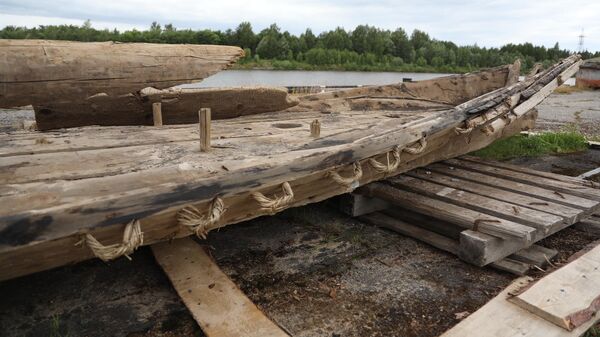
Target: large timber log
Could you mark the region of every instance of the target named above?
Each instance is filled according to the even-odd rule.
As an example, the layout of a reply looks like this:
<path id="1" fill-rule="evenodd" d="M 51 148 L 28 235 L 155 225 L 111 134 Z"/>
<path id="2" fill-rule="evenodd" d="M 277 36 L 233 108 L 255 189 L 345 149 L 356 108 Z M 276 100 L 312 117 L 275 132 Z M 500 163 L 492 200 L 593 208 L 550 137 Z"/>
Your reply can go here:
<path id="1" fill-rule="evenodd" d="M 244 54 L 239 47 L 210 45 L 183 45 L 103 42 L 80 42 L 37 40 L 0 40 L 0 108 L 19 106 L 49 102 L 58 102 L 83 99 L 101 93 L 114 96 L 132 93 L 147 87 L 162 89 L 177 85 L 201 80 L 229 66 Z"/>
<path id="2" fill-rule="evenodd" d="M 0 136 L 0 280 L 87 259 L 94 256 L 90 248 L 74 245 L 89 233 L 106 245 L 122 241 L 124 229 L 139 223 L 146 244 L 196 233 L 203 236 L 209 230 L 339 195 L 362 185 L 407 171 L 411 169 L 478 149 L 501 137 L 510 135 L 532 126 L 535 113 L 529 111 L 553 91 L 561 80 L 575 73 L 579 65 L 578 58 L 573 56 L 534 77 L 533 82 L 521 82 L 493 90 L 498 95 L 513 93 L 496 106 L 477 114 L 469 112 L 480 105 L 487 105 L 494 96 L 482 95 L 449 109 L 403 111 L 387 110 L 359 111 L 348 108 L 324 113 L 320 111 L 283 111 L 212 122 L 212 152 L 200 152 L 198 148 L 198 130 L 196 126 L 134 127 L 90 127 L 41 133 L 17 132 Z M 196 207 L 195 220 L 199 224 L 192 232 L 180 214 L 190 206 Z M 520 93 L 547 80 L 546 84 L 530 98 L 520 99 Z M 320 138 L 310 137 L 310 124 L 316 119 L 321 122 Z M 551 80 L 544 75 L 558 67 L 564 70 Z M 458 81 L 463 77 L 478 74 L 452 76 Z"/>
<path id="3" fill-rule="evenodd" d="M 189 89 L 173 88 L 161 90 L 150 88 L 143 89 L 138 93 L 118 96 L 100 95 L 93 96 L 86 99 L 60 103 L 50 102 L 34 106 L 36 122 L 38 130 L 43 130 L 94 125 L 112 126 L 135 125 L 153 125 L 153 116 L 152 103 L 161 102 L 162 118 L 163 124 L 182 124 L 198 122 L 198 110 L 202 107 L 212 108 L 212 119 L 224 119 L 266 112 L 280 111 L 298 104 L 298 100 L 288 94 L 286 88 L 250 87 L 248 88 L 221 88 Z"/>

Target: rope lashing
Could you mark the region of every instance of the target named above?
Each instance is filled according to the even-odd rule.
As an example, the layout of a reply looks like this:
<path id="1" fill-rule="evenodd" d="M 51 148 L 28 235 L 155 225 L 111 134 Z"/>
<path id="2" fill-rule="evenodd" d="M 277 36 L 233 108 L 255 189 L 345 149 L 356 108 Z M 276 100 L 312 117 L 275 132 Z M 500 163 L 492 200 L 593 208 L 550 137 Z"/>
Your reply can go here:
<path id="1" fill-rule="evenodd" d="M 392 150 L 386 153 L 386 163 L 384 164 L 380 162 L 373 158 L 369 159 L 370 164 L 377 172 L 381 173 L 388 174 L 396 170 L 401 162 L 400 157 L 402 149 L 398 146 L 395 146 Z M 390 152 L 393 158 L 390 162 Z"/>
<path id="2" fill-rule="evenodd" d="M 95 237 L 88 233 L 76 244 L 78 245 L 86 243 L 95 256 L 106 262 L 117 258 L 123 255 L 130 260 L 129 255 L 133 253 L 137 248 L 143 244 L 143 231 L 142 233 L 139 220 L 133 220 L 126 225 L 123 235 L 122 242 L 117 244 L 105 245 L 101 244 Z"/>
<path id="3" fill-rule="evenodd" d="M 476 126 L 477 123 L 473 120 L 472 120 L 465 121 L 465 127 L 456 127 L 455 129 L 455 133 L 458 135 L 463 134 L 467 134 L 472 132 L 477 125 Z"/>
<path id="4" fill-rule="evenodd" d="M 353 165 L 353 176 L 344 178 L 338 172 L 334 171 L 330 171 L 328 174 L 335 182 L 347 188 L 351 188 L 354 184 L 358 185 L 358 181 L 359 181 L 363 174 L 362 168 L 360 162 L 356 161 Z"/>
<path id="5" fill-rule="evenodd" d="M 410 154 L 418 154 L 422 153 L 425 149 L 427 145 L 427 142 L 425 138 L 420 138 L 419 141 L 414 144 L 416 146 L 403 148 L 402 151 L 406 152 Z"/>
<path id="6" fill-rule="evenodd" d="M 261 210 L 266 211 L 272 214 L 278 212 L 286 206 L 292 203 L 294 199 L 294 194 L 291 187 L 288 182 L 284 182 L 281 186 L 282 187 L 283 195 L 279 196 L 275 195 L 271 198 L 266 197 L 265 195 L 259 192 L 254 192 L 250 195 L 260 204 Z"/>
<path id="7" fill-rule="evenodd" d="M 225 213 L 226 209 L 223 200 L 216 196 L 209 205 L 208 213 L 205 215 L 192 205 L 187 206 L 180 210 L 177 215 L 177 219 L 179 224 L 186 227 L 191 231 L 195 233 L 199 238 L 206 239 L 206 236 L 210 230 L 214 229 L 215 225 L 220 221 L 222 215 Z"/>

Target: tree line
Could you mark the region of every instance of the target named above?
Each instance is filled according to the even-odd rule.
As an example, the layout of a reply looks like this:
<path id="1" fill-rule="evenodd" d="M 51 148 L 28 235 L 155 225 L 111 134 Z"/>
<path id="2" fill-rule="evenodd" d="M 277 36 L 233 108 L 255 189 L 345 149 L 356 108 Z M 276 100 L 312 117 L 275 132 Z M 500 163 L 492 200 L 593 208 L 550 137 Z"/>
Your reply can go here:
<path id="1" fill-rule="evenodd" d="M 310 28 L 298 36 L 282 31 L 275 23 L 255 34 L 250 22 L 243 22 L 234 29 L 223 30 L 206 30 L 176 29 L 171 23 L 163 26 L 155 22 L 146 30 L 131 30 L 123 31 L 93 28 L 89 20 L 80 26 L 70 25 L 51 25 L 32 28 L 7 26 L 0 31 L 0 39 L 42 39 L 84 41 L 106 41 L 186 44 L 215 44 L 239 46 L 245 50 L 245 56 L 238 66 L 244 68 L 304 69 L 373 70 L 408 71 L 464 72 L 511 63 L 520 58 L 525 71 L 538 62 L 548 65 L 569 55 L 570 51 L 560 48 L 558 42 L 551 48 L 536 46 L 530 43 L 508 44 L 498 48 L 486 48 L 475 45 L 459 46 L 452 42 L 434 39 L 421 30 L 415 30 L 409 35 L 402 27 L 392 31 L 361 24 L 349 32 L 341 27 L 315 35 Z M 583 57 L 587 58 L 600 56 L 600 52 L 592 53 L 585 51 Z"/>

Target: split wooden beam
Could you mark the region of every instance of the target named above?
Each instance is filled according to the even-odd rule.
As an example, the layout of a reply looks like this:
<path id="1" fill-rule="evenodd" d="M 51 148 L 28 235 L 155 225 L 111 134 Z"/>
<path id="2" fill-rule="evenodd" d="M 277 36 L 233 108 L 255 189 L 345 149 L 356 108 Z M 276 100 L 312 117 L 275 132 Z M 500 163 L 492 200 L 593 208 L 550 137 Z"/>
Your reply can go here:
<path id="1" fill-rule="evenodd" d="M 134 93 L 146 87 L 165 88 L 201 80 L 228 67 L 244 55 L 240 47 L 213 45 L 189 45 L 134 43 L 52 41 L 48 40 L 6 40 L 0 40 L 0 104 L 0 108 L 40 104 L 63 101 L 82 100 L 97 94 L 115 96 Z"/>
<path id="2" fill-rule="evenodd" d="M 217 265 L 203 247 L 189 237 L 168 242 L 153 245 L 152 250 L 158 263 L 162 268 L 180 297 L 194 318 L 208 337 L 237 337 L 241 336 L 254 337 L 290 337 L 281 328 L 267 317 L 237 286 Z"/>
<path id="3" fill-rule="evenodd" d="M 162 116 L 161 102 L 154 102 L 153 104 L 152 102 L 153 120 L 154 126 L 161 126 L 163 125 Z"/>

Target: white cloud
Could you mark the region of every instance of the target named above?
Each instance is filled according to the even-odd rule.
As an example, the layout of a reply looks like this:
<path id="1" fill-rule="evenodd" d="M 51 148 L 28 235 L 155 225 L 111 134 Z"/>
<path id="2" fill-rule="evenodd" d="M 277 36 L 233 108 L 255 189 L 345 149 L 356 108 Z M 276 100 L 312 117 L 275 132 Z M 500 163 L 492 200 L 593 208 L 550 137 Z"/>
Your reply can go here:
<path id="1" fill-rule="evenodd" d="M 95 27 L 124 29 L 148 27 L 152 21 L 172 23 L 179 28 L 204 28 L 221 29 L 234 28 L 240 21 L 250 21 L 257 31 L 275 22 L 285 30 L 298 34 L 308 27 L 317 32 L 341 26 L 349 30 L 360 24 L 368 24 L 387 29 L 404 28 L 409 32 L 416 28 L 420 29 L 439 39 L 450 40 L 460 44 L 477 44 L 481 46 L 497 46 L 507 43 L 529 42 L 551 46 L 558 41 L 563 48 L 576 49 L 581 28 L 585 28 L 586 47 L 591 50 L 600 50 L 600 2 L 577 0 L 549 0 L 545 1 L 495 0 L 483 2 L 472 0 L 425 1 L 359 0 L 252 0 L 207 1 L 187 0 L 172 1 L 152 0 L 90 0 L 86 1 L 64 0 L 45 1 L 25 0 L 0 0 L 0 26 L 11 25 L 35 26 L 41 24 L 80 23 L 89 18 Z"/>

